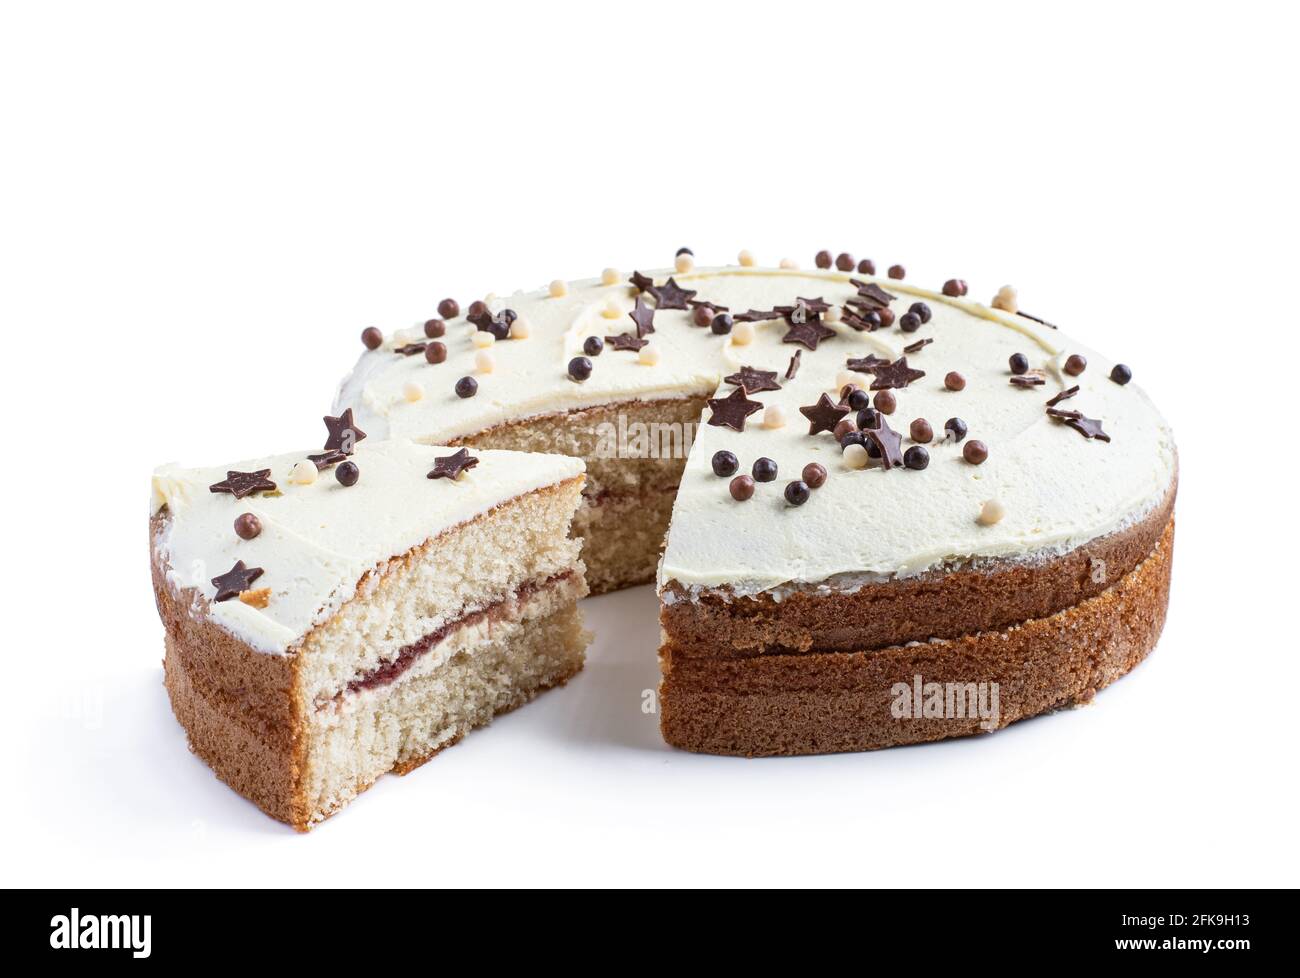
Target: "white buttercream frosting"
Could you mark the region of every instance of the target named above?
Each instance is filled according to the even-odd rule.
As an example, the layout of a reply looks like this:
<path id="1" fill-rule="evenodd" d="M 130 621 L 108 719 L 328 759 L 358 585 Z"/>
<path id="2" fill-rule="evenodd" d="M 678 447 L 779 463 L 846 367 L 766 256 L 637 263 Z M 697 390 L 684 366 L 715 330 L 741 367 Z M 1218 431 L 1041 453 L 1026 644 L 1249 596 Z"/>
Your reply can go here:
<path id="1" fill-rule="evenodd" d="M 153 476 L 152 513 L 166 507 L 170 519 L 157 542 L 166 562 L 169 583 L 176 588 L 193 588 L 211 603 L 207 613 L 211 620 L 261 652 L 287 652 L 354 595 L 363 576 L 444 531 L 472 519 L 521 494 L 576 477 L 584 471 L 582 461 L 564 456 L 503 451 L 473 451 L 479 463 L 455 480 L 426 478 L 436 458 L 456 451 L 398 439 L 379 441 L 367 436 L 351 457 L 361 471 L 358 483 L 345 488 L 328 469 L 309 485 L 290 483 L 289 473 L 309 452 L 235 462 L 209 468 L 158 467 Z M 216 591 L 210 580 L 230 570 L 237 560 L 264 570 L 251 589 L 271 589 L 265 609 L 234 599 L 213 603 Z M 212 493 L 208 487 L 225 479 L 227 471 L 253 472 L 268 468 L 278 491 L 236 498 L 228 493 Z M 238 538 L 233 526 L 237 516 L 250 512 L 261 522 L 262 532 L 251 541 Z"/>
<path id="2" fill-rule="evenodd" d="M 1140 388 L 1110 381 L 1112 360 L 1031 319 L 894 281 L 832 271 L 727 267 L 673 274 L 678 284 L 734 312 L 792 304 L 799 296 L 841 305 L 858 292 L 849 279 L 872 281 L 899 297 L 890 307 L 899 317 L 918 298 L 930 306 L 933 318 L 913 334 L 893 328 L 858 333 L 841 321 L 815 351 L 781 341 L 789 326 L 781 319 L 757 323 L 753 340 L 742 346 L 690 323 L 690 311 L 658 310 L 650 340 L 660 354 L 656 364 L 606 346 L 585 384 L 569 380 L 565 368 L 587 337 L 635 330 L 626 314 L 612 321 L 601 313 L 612 304 L 625 314 L 635 301 L 627 282 L 575 281 L 558 297 L 545 290 L 492 301 L 493 310 L 510 308 L 528 321 L 529 338 L 495 343 L 493 373 L 475 373 L 471 326 L 463 318 L 447 323 L 447 362 L 435 365 L 393 353 L 394 340 L 364 355 L 340 389 L 336 407 L 353 407 L 359 424 L 370 433 L 444 442 L 506 421 L 621 401 L 731 392 L 722 379 L 742 365 L 777 371 L 783 389 L 750 396 L 784 413 L 786 425 L 767 429 L 755 413 L 742 433 L 702 423 L 682 480 L 658 578 L 691 586 L 730 585 L 741 593 L 838 578 L 910 575 L 972 558 L 1031 558 L 1066 551 L 1126 525 L 1164 497 L 1174 478 L 1176 458 L 1172 432 Z M 829 432 L 810 437 L 800 408 L 837 389 L 849 357 L 900 357 L 906 345 L 927 337 L 934 341 L 907 359 L 927 375 L 895 393 L 899 407 L 887 421 L 910 448 L 909 425 L 914 418 L 927 418 L 935 433 L 926 470 L 850 468 Z M 760 455 L 778 462 L 778 480 L 758 486 L 752 500 L 737 503 L 710 467 L 713 453 L 724 448 L 736 453 L 744 473 Z M 1059 406 L 1101 420 L 1112 441 L 1090 440 L 1045 414 L 1046 399 L 1077 383 L 1080 393 Z M 781 491 L 813 461 L 824 464 L 830 476 L 802 507 L 788 506 Z M 961 445 L 943 438 L 945 421 L 955 415 L 989 448 L 989 459 L 977 467 L 962 460 Z M 1047 376 L 1046 385 L 1021 390 L 1009 385 L 1008 357 L 1018 351 Z M 991 498 L 1001 503 L 1006 515 L 992 526 L 978 523 L 982 504 Z M 1088 357 L 1088 369 L 1078 378 L 1063 374 L 1064 359 L 1075 352 Z M 461 375 L 477 376 L 478 396 L 459 399 L 452 388 Z M 421 382 L 429 396 L 413 403 L 401 396 L 405 383 Z M 963 392 L 946 391 L 943 376 L 954 369 L 966 377 Z M 791 356 L 802 349 L 801 367 L 793 381 L 783 379 Z M 648 272 L 661 284 L 670 272 Z M 872 375 L 857 374 L 864 388 Z"/>

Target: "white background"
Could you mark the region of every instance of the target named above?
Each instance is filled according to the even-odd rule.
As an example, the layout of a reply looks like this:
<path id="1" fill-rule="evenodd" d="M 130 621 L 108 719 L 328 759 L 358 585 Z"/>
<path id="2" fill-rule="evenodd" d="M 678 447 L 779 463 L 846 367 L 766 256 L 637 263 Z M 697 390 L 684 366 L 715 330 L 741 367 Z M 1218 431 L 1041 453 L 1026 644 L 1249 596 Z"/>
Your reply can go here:
<path id="1" fill-rule="evenodd" d="M 3 327 L 3 747 L 0 853 L 6 884 L 631 884 L 1092 885 L 1297 884 L 1297 459 L 1296 34 L 1282 4 L 956 4 L 658 2 L 637 4 L 8 4 L 0 16 L 0 323 Z M 317 445 L 334 385 L 359 352 L 362 326 L 401 327 L 431 316 L 437 300 L 665 263 L 685 244 L 705 263 L 730 262 L 742 246 L 769 263 L 826 248 L 908 265 L 910 280 L 933 285 L 960 275 L 985 302 L 1005 282 L 1019 287 L 1022 305 L 1129 364 L 1177 429 L 1182 467 L 1174 586 L 1164 638 L 1149 661 L 1086 708 L 1022 723 L 991 737 L 859 755 L 749 761 L 672 752 L 639 706 L 657 677 L 655 599 L 647 587 L 586 602 L 597 639 L 584 674 L 402 779 L 388 778 L 315 833 L 300 837 L 239 800 L 188 753 L 161 686 L 162 637 L 148 581 L 146 515 L 149 471 L 164 460 L 205 463 Z"/>

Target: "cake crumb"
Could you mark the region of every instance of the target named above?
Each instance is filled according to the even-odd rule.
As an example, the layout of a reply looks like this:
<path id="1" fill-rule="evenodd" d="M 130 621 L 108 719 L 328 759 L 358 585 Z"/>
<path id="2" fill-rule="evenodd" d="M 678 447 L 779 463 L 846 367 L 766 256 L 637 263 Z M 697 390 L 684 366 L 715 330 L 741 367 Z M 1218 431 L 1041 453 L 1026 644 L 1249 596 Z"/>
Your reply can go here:
<path id="1" fill-rule="evenodd" d="M 271 590 L 269 587 L 260 589 L 241 592 L 238 599 L 243 603 L 255 608 L 264 609 L 269 605 Z"/>

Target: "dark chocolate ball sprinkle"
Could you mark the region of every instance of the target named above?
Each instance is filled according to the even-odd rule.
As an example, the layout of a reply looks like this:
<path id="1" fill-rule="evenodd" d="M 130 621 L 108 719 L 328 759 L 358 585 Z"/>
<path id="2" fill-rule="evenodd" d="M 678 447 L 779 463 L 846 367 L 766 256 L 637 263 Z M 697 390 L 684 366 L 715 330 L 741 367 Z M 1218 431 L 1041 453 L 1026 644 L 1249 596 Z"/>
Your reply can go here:
<path id="1" fill-rule="evenodd" d="M 711 322 L 710 327 L 713 333 L 717 335 L 724 335 L 730 333 L 734 324 L 734 319 L 730 314 L 722 313 L 714 316 Z"/>
<path id="2" fill-rule="evenodd" d="M 945 375 L 944 383 L 946 388 L 950 391 L 957 392 L 963 390 L 966 385 L 965 377 L 956 371 L 952 371 Z"/>
<path id="3" fill-rule="evenodd" d="M 804 466 L 801 474 L 803 482 L 805 482 L 809 488 L 814 489 L 820 488 L 825 482 L 827 478 L 827 470 L 819 463 L 811 462 Z"/>
<path id="4" fill-rule="evenodd" d="M 466 376 L 459 379 L 455 386 L 455 391 L 458 396 L 462 398 L 468 398 L 473 396 L 477 393 L 478 387 L 478 382 L 472 377 Z"/>
<path id="5" fill-rule="evenodd" d="M 1026 355 L 1022 353 L 1014 353 L 1009 359 L 1009 366 L 1012 374 L 1017 375 L 1023 375 L 1029 370 L 1029 361 Z"/>
<path id="6" fill-rule="evenodd" d="M 733 478 L 729 484 L 729 490 L 732 498 L 738 501 L 745 501 L 749 499 L 753 496 L 755 489 L 755 483 L 754 479 L 747 475 L 742 474 Z"/>
<path id="7" fill-rule="evenodd" d="M 857 416 L 857 425 L 860 430 L 877 429 L 880 424 L 880 419 L 877 411 L 873 408 L 868 407 L 859 412 Z"/>
<path id="8" fill-rule="evenodd" d="M 833 260 L 829 251 L 824 250 L 818 252 L 815 257 L 815 263 L 818 268 L 823 269 L 827 269 L 831 268 Z"/>
<path id="9" fill-rule="evenodd" d="M 961 419 L 957 417 L 953 417 L 948 419 L 945 423 L 944 428 L 948 435 L 952 437 L 955 442 L 961 442 L 966 436 L 968 429 L 966 423 Z"/>
<path id="10" fill-rule="evenodd" d="M 424 331 L 426 338 L 435 339 L 443 337 L 446 331 L 445 322 L 441 319 L 430 319 L 424 323 Z"/>
<path id="11" fill-rule="evenodd" d="M 850 393 L 847 400 L 851 409 L 855 411 L 860 411 L 870 405 L 870 396 L 868 392 L 855 386 Z"/>
<path id="12" fill-rule="evenodd" d="M 778 471 L 778 467 L 776 462 L 770 458 L 764 457 L 760 457 L 754 462 L 751 470 L 754 480 L 758 482 L 769 482 L 774 481 L 777 477 Z"/>
<path id="13" fill-rule="evenodd" d="M 967 284 L 964 280 L 958 279 L 950 279 L 945 282 L 942 288 L 942 292 L 945 296 L 954 297 L 961 297 L 967 294 L 968 288 Z"/>
<path id="14" fill-rule="evenodd" d="M 244 540 L 251 540 L 257 537 L 262 531 L 262 526 L 260 520 L 256 515 L 246 512 L 237 517 L 234 523 L 234 529 L 238 537 Z"/>
<path id="15" fill-rule="evenodd" d="M 903 461 L 906 468 L 916 470 L 923 470 L 928 466 L 930 459 L 928 451 L 919 445 L 915 445 L 907 449 L 904 455 Z"/>
<path id="16" fill-rule="evenodd" d="M 603 350 L 604 346 L 604 340 L 599 336 L 588 336 L 584 342 L 583 349 L 586 354 L 590 357 L 599 356 Z"/>
<path id="17" fill-rule="evenodd" d="M 863 444 L 869 458 L 874 459 L 879 459 L 881 455 L 879 447 L 873 439 L 868 438 L 864 440 Z"/>
<path id="18" fill-rule="evenodd" d="M 457 318 L 461 312 L 457 301 L 451 298 L 446 298 L 439 303 L 437 309 L 439 316 L 444 320 Z"/>
<path id="19" fill-rule="evenodd" d="M 696 326 L 706 328 L 710 326 L 714 318 L 715 314 L 711 307 L 701 305 L 696 307 L 693 314 L 693 320 Z"/>
<path id="20" fill-rule="evenodd" d="M 1126 384 L 1132 379 L 1132 372 L 1130 367 L 1122 363 L 1115 365 L 1110 373 L 1110 379 L 1121 386 Z"/>
<path id="21" fill-rule="evenodd" d="M 929 422 L 923 418 L 917 418 L 912 421 L 910 427 L 910 435 L 913 441 L 924 444 L 932 441 L 933 437 L 933 429 Z"/>
<path id="22" fill-rule="evenodd" d="M 807 483 L 798 479 L 787 484 L 784 491 L 785 498 L 788 503 L 795 506 L 802 506 L 810 497 L 811 491 Z"/>
<path id="23" fill-rule="evenodd" d="M 335 468 L 335 476 L 339 483 L 345 487 L 349 487 L 353 486 L 358 482 L 360 473 L 357 465 L 353 462 L 349 461 L 345 461 Z"/>
<path id="24" fill-rule="evenodd" d="M 1067 359 L 1063 368 L 1065 373 L 1071 376 L 1077 376 L 1083 373 L 1087 366 L 1086 358 L 1079 354 L 1072 354 Z"/>
<path id="25" fill-rule="evenodd" d="M 447 357 L 447 347 L 441 342 L 435 341 L 428 344 L 425 348 L 424 353 L 426 361 L 431 364 L 436 364 L 444 362 Z"/>
<path id="26" fill-rule="evenodd" d="M 963 450 L 963 457 L 968 463 L 976 465 L 982 464 L 988 458 L 988 448 L 981 440 L 971 440 L 964 445 Z"/>
<path id="27" fill-rule="evenodd" d="M 895 314 L 889 307 L 882 307 L 875 311 L 880 320 L 882 328 L 889 328 L 894 324 L 895 318 Z"/>
<path id="28" fill-rule="evenodd" d="M 884 390 L 877 392 L 874 398 L 874 407 L 881 413 L 887 415 L 892 415 L 897 407 L 897 400 L 893 392 L 889 390 Z"/>
<path id="29" fill-rule="evenodd" d="M 854 425 L 852 420 L 846 417 L 837 422 L 832 432 L 833 436 L 837 442 L 841 441 L 845 435 L 854 430 Z"/>
<path id="30" fill-rule="evenodd" d="M 853 256 L 848 253 L 842 253 L 837 256 L 835 264 L 838 270 L 844 272 L 850 272 L 854 270 L 855 262 Z"/>
<path id="31" fill-rule="evenodd" d="M 872 275 L 876 275 L 876 268 L 873 261 L 869 259 L 863 259 L 858 263 L 857 270 L 860 274 Z"/>
<path id="32" fill-rule="evenodd" d="M 888 278 L 895 280 L 903 280 L 906 274 L 904 266 L 898 264 L 894 264 L 888 270 Z"/>
<path id="33" fill-rule="evenodd" d="M 734 453 L 724 450 L 720 450 L 713 455 L 711 461 L 714 474 L 719 477 L 726 477 L 734 475 L 739 467 L 738 459 Z"/>
<path id="34" fill-rule="evenodd" d="M 466 313 L 468 319 L 478 318 L 490 314 L 486 303 L 481 300 L 475 300 L 470 305 Z"/>
<path id="35" fill-rule="evenodd" d="M 687 255 L 694 256 L 694 252 L 690 248 L 686 247 L 681 247 L 675 252 L 675 257 L 679 257 L 682 255 Z"/>
<path id="36" fill-rule="evenodd" d="M 372 326 L 363 330 L 361 337 L 363 344 L 367 349 L 372 350 L 378 349 L 383 344 L 383 333 L 377 328 Z"/>
<path id="37" fill-rule="evenodd" d="M 859 318 L 863 321 L 865 330 L 872 331 L 882 327 L 883 323 L 882 315 L 876 310 L 870 310 L 861 313 Z"/>
<path id="38" fill-rule="evenodd" d="M 590 377 L 593 367 L 591 360 L 584 356 L 580 356 L 570 359 L 568 366 L 568 375 L 575 380 L 580 382 L 584 381 Z"/>
<path id="39" fill-rule="evenodd" d="M 932 314 L 930 307 L 924 302 L 919 301 L 913 303 L 909 308 L 909 312 L 916 314 L 921 320 L 922 324 L 930 321 Z"/>
<path id="40" fill-rule="evenodd" d="M 903 314 L 899 319 L 899 324 L 901 331 L 909 333 L 914 332 L 919 329 L 922 324 L 920 317 L 915 313 L 909 311 Z"/>
<path id="41" fill-rule="evenodd" d="M 866 441 L 866 436 L 860 431 L 850 431 L 838 440 L 842 451 L 852 444 L 864 445 Z"/>

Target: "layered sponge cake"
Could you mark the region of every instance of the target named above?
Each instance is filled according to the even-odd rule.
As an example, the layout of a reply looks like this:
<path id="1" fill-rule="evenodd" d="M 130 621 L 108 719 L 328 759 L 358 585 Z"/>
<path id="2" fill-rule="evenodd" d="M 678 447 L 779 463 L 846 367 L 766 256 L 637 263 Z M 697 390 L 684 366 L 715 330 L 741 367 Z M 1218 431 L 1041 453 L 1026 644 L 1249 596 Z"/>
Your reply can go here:
<path id="1" fill-rule="evenodd" d="M 668 743 L 691 750 L 752 756 L 866 749 L 974 733 L 1087 699 L 1141 661 L 1160 635 L 1167 601 L 1177 469 L 1173 434 L 1124 366 L 1072 340 L 1053 324 L 1019 310 L 1014 292 L 1005 288 L 987 305 L 972 301 L 960 279 L 930 290 L 906 282 L 901 267 L 879 277 L 871 263 L 819 255 L 814 269 L 758 267 L 746 253 L 732 267 L 696 268 L 690 254 L 678 254 L 675 269 L 603 276 L 502 298 L 441 302 L 436 318 L 389 334 L 367 330 L 364 353 L 336 399 L 373 433 L 455 446 L 561 452 L 584 459 L 589 477 L 575 524 L 595 592 L 656 579 L 661 608 L 661 728 Z"/>
<path id="2" fill-rule="evenodd" d="M 326 449 L 196 469 L 165 466 L 154 473 L 151 533 L 155 593 L 165 630 L 165 685 L 192 748 L 225 782 L 273 816 L 303 831 L 335 812 L 388 771 L 405 773 L 499 714 L 570 678 L 582 668 L 587 638 L 575 603 L 587 593 L 579 541 L 569 534 L 584 482 L 582 461 L 561 455 L 432 447 L 405 439 L 369 440 L 347 414 L 327 420 L 332 434 Z"/>

